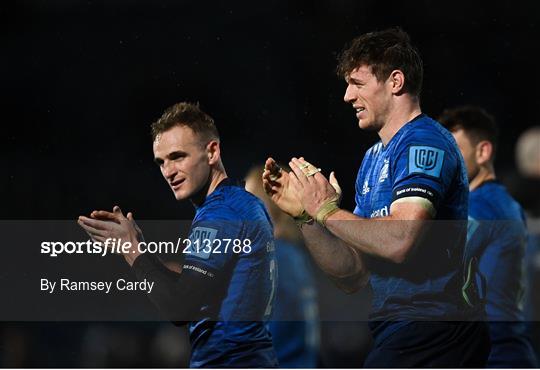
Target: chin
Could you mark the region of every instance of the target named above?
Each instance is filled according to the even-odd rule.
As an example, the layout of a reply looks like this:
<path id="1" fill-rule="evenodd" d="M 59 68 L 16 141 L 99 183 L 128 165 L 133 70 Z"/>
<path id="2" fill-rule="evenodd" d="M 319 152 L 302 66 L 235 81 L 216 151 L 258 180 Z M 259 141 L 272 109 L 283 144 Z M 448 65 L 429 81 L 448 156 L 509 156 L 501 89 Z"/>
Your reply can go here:
<path id="1" fill-rule="evenodd" d="M 375 129 L 372 124 L 371 126 L 370 123 L 371 122 L 364 120 L 359 120 L 358 125 L 360 129 L 370 131 L 374 131 Z"/>
<path id="2" fill-rule="evenodd" d="M 177 201 L 182 201 L 188 199 L 189 195 L 189 194 L 184 191 L 177 191 L 173 193 Z"/>

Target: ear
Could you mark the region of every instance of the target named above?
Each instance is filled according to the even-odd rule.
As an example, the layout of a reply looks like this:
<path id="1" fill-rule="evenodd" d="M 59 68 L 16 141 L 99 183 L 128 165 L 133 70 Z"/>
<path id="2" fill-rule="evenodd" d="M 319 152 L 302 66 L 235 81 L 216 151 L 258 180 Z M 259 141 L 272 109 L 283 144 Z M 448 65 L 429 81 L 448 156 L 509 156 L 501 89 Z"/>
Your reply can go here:
<path id="1" fill-rule="evenodd" d="M 476 158 L 476 162 L 480 165 L 482 165 L 490 161 L 492 157 L 493 153 L 493 146 L 491 142 L 486 140 L 484 140 L 479 142 L 476 146 L 476 152 L 475 154 Z"/>
<path id="2" fill-rule="evenodd" d="M 206 149 L 208 158 L 208 163 L 211 165 L 217 164 L 220 159 L 220 145 L 219 141 L 215 140 L 211 140 L 207 145 Z"/>
<path id="3" fill-rule="evenodd" d="M 392 93 L 394 94 L 398 94 L 403 92 L 403 90 L 405 82 L 405 77 L 402 71 L 400 70 L 393 70 L 390 74 L 390 75 L 387 81 L 390 85 Z"/>

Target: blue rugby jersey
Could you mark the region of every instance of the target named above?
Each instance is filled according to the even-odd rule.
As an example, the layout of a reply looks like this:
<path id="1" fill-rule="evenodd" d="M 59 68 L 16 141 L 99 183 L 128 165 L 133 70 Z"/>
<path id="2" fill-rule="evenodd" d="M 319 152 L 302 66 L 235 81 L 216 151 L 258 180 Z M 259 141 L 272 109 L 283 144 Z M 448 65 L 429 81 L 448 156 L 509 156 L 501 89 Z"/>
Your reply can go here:
<path id="1" fill-rule="evenodd" d="M 426 198 L 431 202 L 436 210 L 435 220 L 463 220 L 456 222 L 434 223 L 423 241 L 404 263 L 400 264 L 370 256 L 365 256 L 367 266 L 371 273 L 370 284 L 373 294 L 372 312 L 370 318 L 372 331 L 376 338 L 395 322 L 403 323 L 413 320 L 443 319 L 460 315 L 462 275 L 461 269 L 466 233 L 468 190 L 468 180 L 463 160 L 452 135 L 437 122 L 422 114 L 403 126 L 385 146 L 380 141 L 368 150 L 364 158 L 356 179 L 356 206 L 354 214 L 366 218 L 388 217 L 391 204 L 398 199 L 411 196 Z"/>
<path id="2" fill-rule="evenodd" d="M 219 185 L 196 210 L 190 234 L 191 248 L 184 263 L 184 268 L 206 274 L 216 281 L 216 290 L 207 295 L 207 302 L 201 307 L 198 320 L 189 324 L 190 338 L 192 346 L 190 367 L 274 367 L 278 366 L 270 334 L 266 326 L 266 321 L 271 314 L 277 280 L 277 267 L 274 248 L 273 231 L 270 219 L 261 201 L 240 187 L 231 185 L 227 179 Z M 248 243 L 252 249 L 233 250 L 235 238 L 244 249 Z M 225 253 L 226 244 L 229 239 L 233 240 Z M 209 252 L 209 244 L 215 249 L 220 243 L 220 247 Z"/>
<path id="3" fill-rule="evenodd" d="M 519 204 L 509 195 L 504 186 L 495 181 L 487 181 L 470 193 L 469 204 L 469 231 L 466 252 L 468 256 L 479 258 L 479 271 L 487 281 L 486 300 L 486 310 L 492 346 L 487 366 L 511 368 L 516 367 L 537 367 L 535 357 L 523 318 L 522 305 L 524 286 L 524 258 L 527 235 L 524 214 Z"/>
<path id="4" fill-rule="evenodd" d="M 276 255 L 279 268 L 278 285 L 274 311 L 269 326 L 280 366 L 284 368 L 316 368 L 320 343 L 320 333 L 316 283 L 309 256 L 303 246 L 294 244 L 282 239 L 276 239 Z"/>

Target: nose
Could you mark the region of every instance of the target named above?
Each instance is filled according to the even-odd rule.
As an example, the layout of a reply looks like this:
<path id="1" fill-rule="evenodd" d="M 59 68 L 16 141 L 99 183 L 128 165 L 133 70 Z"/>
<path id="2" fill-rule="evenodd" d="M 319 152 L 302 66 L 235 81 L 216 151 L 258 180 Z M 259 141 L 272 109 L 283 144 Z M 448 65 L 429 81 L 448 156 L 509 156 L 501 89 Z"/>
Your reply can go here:
<path id="1" fill-rule="evenodd" d="M 162 172 L 163 176 L 168 180 L 170 180 L 174 178 L 177 172 L 176 168 L 175 167 L 172 162 L 166 161 L 163 163 Z"/>
<path id="2" fill-rule="evenodd" d="M 353 86 L 350 84 L 348 84 L 346 89 L 345 94 L 343 98 L 345 102 L 350 103 L 354 102 L 357 99 L 354 97 L 353 90 Z"/>

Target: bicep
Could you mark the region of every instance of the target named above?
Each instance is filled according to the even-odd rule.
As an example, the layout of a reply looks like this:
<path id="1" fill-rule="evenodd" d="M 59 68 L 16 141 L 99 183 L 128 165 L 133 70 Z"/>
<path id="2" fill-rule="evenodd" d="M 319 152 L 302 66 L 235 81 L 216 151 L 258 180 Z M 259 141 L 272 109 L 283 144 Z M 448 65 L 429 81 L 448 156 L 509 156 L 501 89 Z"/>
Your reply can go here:
<path id="1" fill-rule="evenodd" d="M 390 209 L 390 214 L 389 218 L 400 221 L 423 221 L 433 219 L 435 212 L 435 205 L 428 199 L 421 197 L 411 196 L 413 197 L 408 197 L 400 198 L 392 202 Z"/>
<path id="2" fill-rule="evenodd" d="M 397 202 L 393 202 L 390 209 L 390 214 L 385 221 L 385 232 L 393 235 L 394 239 L 397 243 L 400 257 L 398 260 L 404 260 L 409 253 L 419 245 L 427 234 L 430 224 L 429 222 L 432 218 L 432 204 L 423 198 L 407 197 Z"/>

